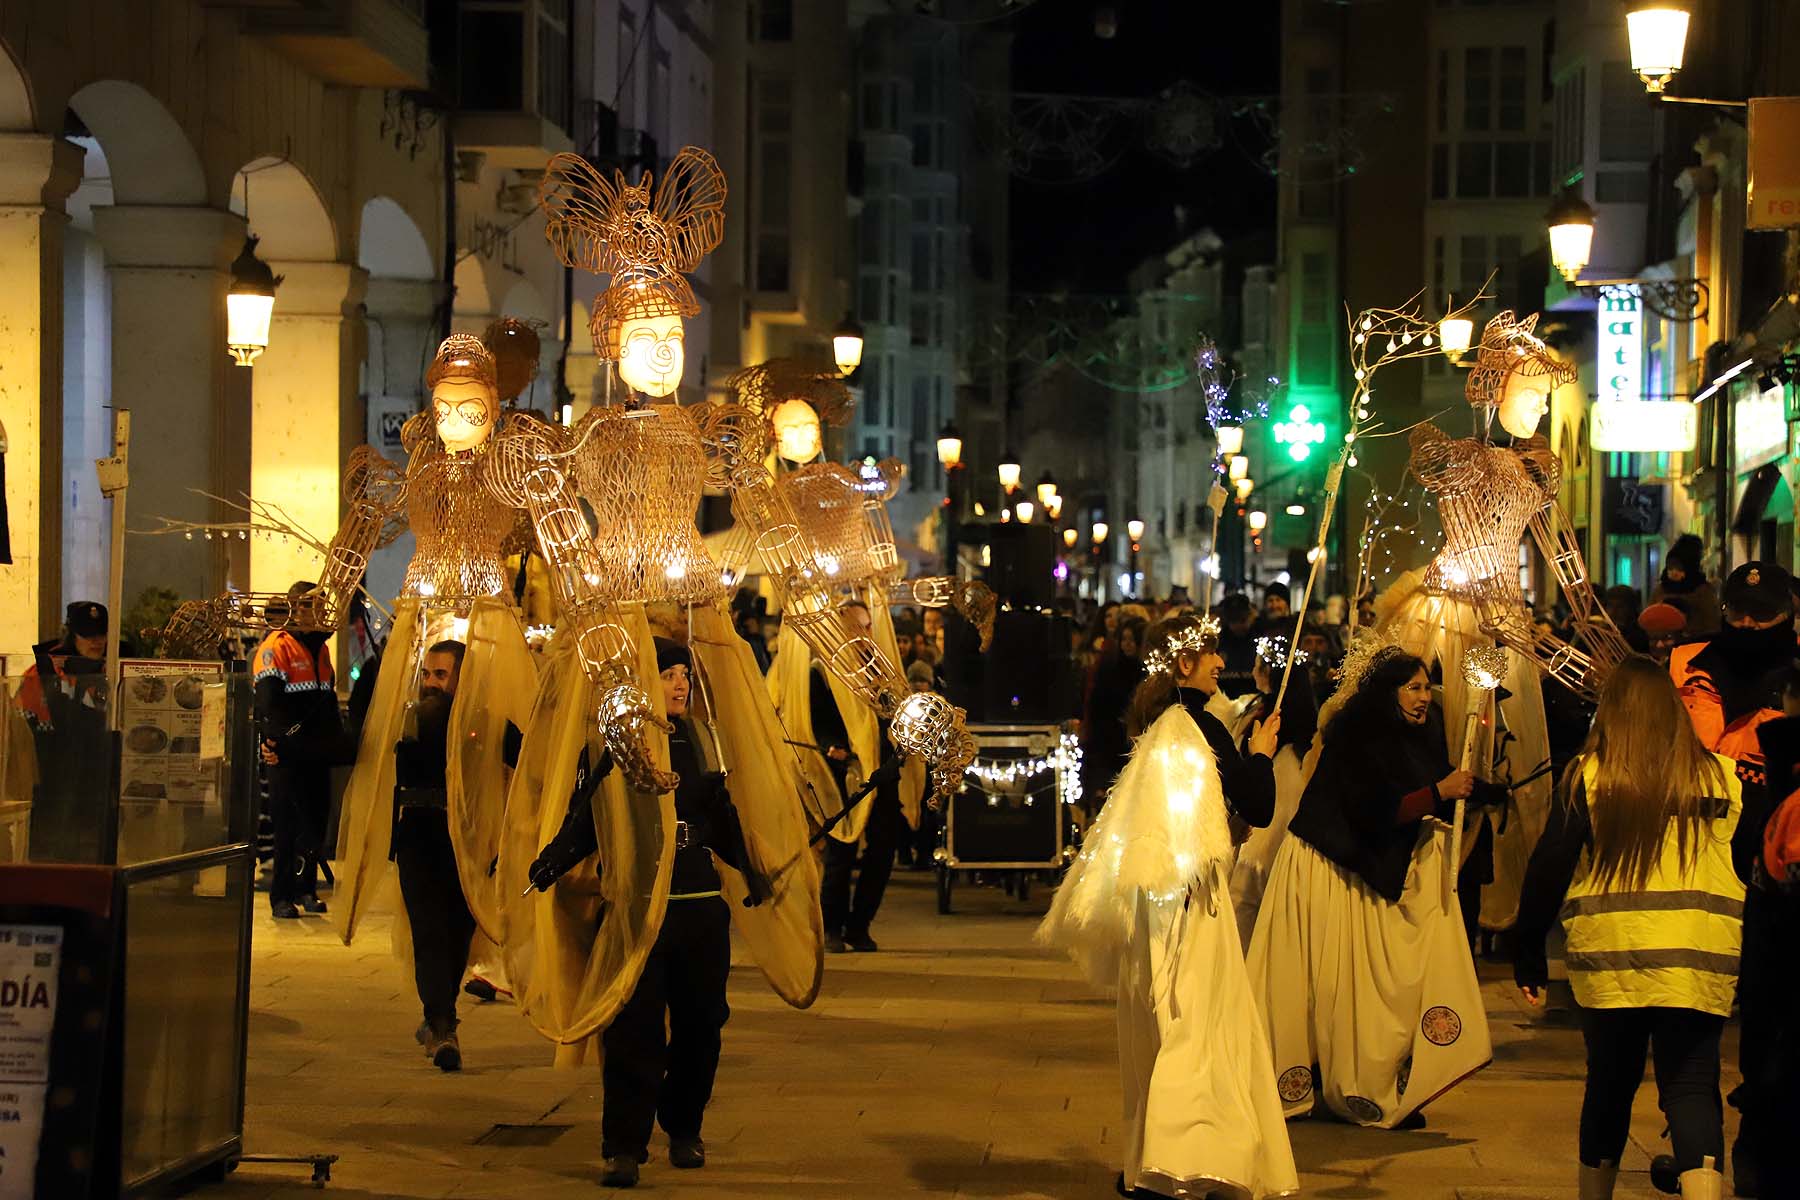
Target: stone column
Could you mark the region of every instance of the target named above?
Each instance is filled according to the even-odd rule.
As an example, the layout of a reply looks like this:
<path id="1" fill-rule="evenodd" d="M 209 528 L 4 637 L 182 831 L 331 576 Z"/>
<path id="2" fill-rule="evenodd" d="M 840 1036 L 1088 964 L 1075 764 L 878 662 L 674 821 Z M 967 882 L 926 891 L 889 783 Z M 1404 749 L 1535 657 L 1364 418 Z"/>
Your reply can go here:
<path id="1" fill-rule="evenodd" d="M 225 349 L 227 272 L 245 237 L 242 218 L 216 209 L 172 206 L 105 206 L 94 209 L 95 231 L 105 253 L 112 290 L 112 399 L 132 411 L 131 482 L 126 502 L 129 529 L 153 529 L 157 516 L 203 522 L 231 520 L 232 512 L 200 491 L 239 500 L 231 486 L 231 465 L 248 451 L 233 435 L 227 406 L 234 367 Z M 128 608 L 146 587 L 169 588 L 185 599 L 214 595 L 225 586 L 228 557 L 224 543 L 196 537 L 128 536 L 125 549 L 123 600 Z"/>
<path id="2" fill-rule="evenodd" d="M 335 535 L 341 515 L 341 476 L 349 451 L 362 442 L 365 419 L 358 392 L 363 330 L 360 311 L 368 273 L 354 265 L 332 262 L 273 262 L 269 265 L 283 280 L 277 291 L 268 347 L 253 366 L 250 491 L 258 500 L 279 504 L 291 520 L 323 543 Z M 284 591 L 295 579 L 317 579 L 323 562 L 317 548 L 290 539 L 259 539 L 250 544 L 250 587 L 256 591 Z"/>
<path id="3" fill-rule="evenodd" d="M 398 438 L 403 420 L 425 406 L 424 374 L 438 343 L 437 309 L 446 292 L 438 281 L 383 278 L 369 279 L 366 301 L 369 352 L 364 391 L 368 397 L 369 413 L 364 439 L 391 460 L 404 465 L 405 455 Z M 385 605 L 397 596 L 415 545 L 409 531 L 390 545 L 375 552 L 371 560 L 367 585 L 370 594 Z"/>
<path id="4" fill-rule="evenodd" d="M 62 205 L 81 179 L 82 153 L 73 144 L 43 135 L 0 133 L 0 422 L 5 432 L 5 499 L 12 563 L 0 565 L 0 646 L 9 675 L 30 666 L 30 645 L 60 626 L 62 431 L 62 234 L 67 218 Z"/>

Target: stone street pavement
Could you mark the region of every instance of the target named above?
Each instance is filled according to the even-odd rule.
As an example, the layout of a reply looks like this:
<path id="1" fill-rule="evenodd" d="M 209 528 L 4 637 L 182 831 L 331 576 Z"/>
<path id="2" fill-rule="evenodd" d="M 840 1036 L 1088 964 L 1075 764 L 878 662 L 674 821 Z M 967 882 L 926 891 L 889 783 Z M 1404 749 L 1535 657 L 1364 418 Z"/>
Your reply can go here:
<path id="1" fill-rule="evenodd" d="M 733 969 L 723 1064 L 705 1129 L 710 1164 L 696 1173 L 670 1169 L 660 1132 L 638 1193 L 661 1198 L 956 1196 L 990 1198 L 1110 1197 L 1118 1165 L 1119 1105 L 1112 1006 L 1080 982 L 1069 964 L 1035 948 L 1030 936 L 1048 897 L 1042 888 L 1023 904 L 992 888 L 959 887 L 954 916 L 937 916 L 927 875 L 898 874 L 875 931 L 881 952 L 828 958 L 824 990 L 810 1011 L 788 1010 L 747 961 Z M 336 1153 L 342 1157 L 324 1194 L 307 1187 L 305 1169 L 245 1164 L 226 1182 L 193 1193 L 211 1199 L 446 1197 L 510 1200 L 596 1194 L 600 1104 L 597 1069 L 553 1069 L 549 1050 L 508 1004 L 466 1004 L 462 1034 L 466 1070 L 454 1076 L 435 1071 L 413 1043 L 418 1005 L 389 957 L 384 926 L 346 950 L 323 919 L 276 923 L 259 908 L 254 961 L 246 1151 L 253 1154 Z M 1531 1018 L 1497 971 L 1484 971 L 1496 1057 L 1493 1066 L 1431 1107 L 1425 1131 L 1392 1134 L 1315 1121 L 1290 1124 L 1306 1197 L 1495 1200 L 1574 1200 L 1574 1141 L 1582 1075 L 1580 1035 L 1570 1028 L 1528 1028 Z M 1640 1093 L 1619 1196 L 1653 1197 L 1646 1172 L 1663 1126 L 1648 1081 Z"/>

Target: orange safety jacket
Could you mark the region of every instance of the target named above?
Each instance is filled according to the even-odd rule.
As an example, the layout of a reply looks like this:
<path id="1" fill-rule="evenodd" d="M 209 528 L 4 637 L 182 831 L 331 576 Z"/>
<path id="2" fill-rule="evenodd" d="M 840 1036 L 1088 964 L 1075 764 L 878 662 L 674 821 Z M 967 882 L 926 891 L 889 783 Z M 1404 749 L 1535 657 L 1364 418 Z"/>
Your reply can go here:
<path id="1" fill-rule="evenodd" d="M 257 647 L 254 659 L 254 683 L 259 686 L 267 679 L 279 679 L 286 694 L 332 689 L 335 681 L 328 642 L 321 645 L 317 663 L 296 636 L 285 630 L 275 630 L 266 636 Z"/>
<path id="2" fill-rule="evenodd" d="M 1734 760 L 1740 782 L 1761 787 L 1765 782 L 1764 760 L 1756 729 L 1765 722 L 1783 716 L 1779 710 L 1765 707 L 1754 709 L 1728 720 L 1722 696 L 1711 676 L 1703 667 L 1695 666 L 1692 660 L 1707 646 L 1705 641 L 1675 647 L 1670 659 L 1669 669 L 1696 734 L 1707 749 Z"/>

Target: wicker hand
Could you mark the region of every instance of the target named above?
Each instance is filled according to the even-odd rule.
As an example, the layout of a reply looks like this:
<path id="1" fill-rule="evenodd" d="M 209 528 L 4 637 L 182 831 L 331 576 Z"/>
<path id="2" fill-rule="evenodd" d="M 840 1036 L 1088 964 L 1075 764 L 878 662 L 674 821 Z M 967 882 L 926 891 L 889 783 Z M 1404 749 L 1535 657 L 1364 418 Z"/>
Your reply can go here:
<path id="1" fill-rule="evenodd" d="M 645 742 L 645 735 L 649 728 L 673 729 L 672 725 L 656 714 L 647 694 L 634 685 L 617 685 L 605 693 L 600 704 L 600 729 L 607 748 L 630 786 L 637 791 L 653 793 L 672 791 L 679 782 L 679 774 L 658 769 Z"/>
<path id="2" fill-rule="evenodd" d="M 978 580 L 960 581 L 953 603 L 956 610 L 976 627 L 980 636 L 980 650 L 985 653 L 991 645 L 998 598 L 993 590 L 983 582 Z"/>

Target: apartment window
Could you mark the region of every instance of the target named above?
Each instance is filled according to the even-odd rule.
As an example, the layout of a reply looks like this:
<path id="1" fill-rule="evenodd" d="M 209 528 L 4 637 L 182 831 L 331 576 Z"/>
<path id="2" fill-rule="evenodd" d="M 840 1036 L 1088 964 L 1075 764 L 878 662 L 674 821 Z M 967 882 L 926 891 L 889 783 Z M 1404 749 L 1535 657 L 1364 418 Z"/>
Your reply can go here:
<path id="1" fill-rule="evenodd" d="M 793 36 L 793 0 L 753 0 L 751 7 L 751 37 L 757 40 L 779 42 L 791 41 Z"/>
<path id="2" fill-rule="evenodd" d="M 1436 102 L 1436 129 L 1441 134 L 1450 133 L 1450 59 L 1448 51 L 1440 50 L 1437 57 Z"/>
<path id="3" fill-rule="evenodd" d="M 1558 84 L 1555 95 L 1554 159 L 1557 175 L 1565 177 L 1581 172 L 1585 164 L 1585 95 L 1586 69 L 1582 68 L 1573 72 Z"/>
<path id="4" fill-rule="evenodd" d="M 886 241 L 884 216 L 887 205 L 879 201 L 870 200 L 865 206 L 859 218 L 860 230 L 860 259 L 862 263 L 872 265 L 883 265 L 883 251 Z"/>
<path id="5" fill-rule="evenodd" d="M 912 162 L 915 167 L 928 167 L 932 165 L 932 130 L 929 125 L 920 123 L 912 126 Z"/>
<path id="6" fill-rule="evenodd" d="M 1486 237 L 1481 235 L 1463 235 L 1458 238 L 1459 270 L 1458 294 L 1466 298 L 1475 296 L 1487 279 L 1491 266 L 1488 256 L 1488 243 Z"/>
<path id="7" fill-rule="evenodd" d="M 912 271 L 912 284 L 915 292 L 928 290 L 935 286 L 933 282 L 932 272 L 931 240 L 928 232 L 915 232 L 912 237 L 911 267 Z"/>
<path id="8" fill-rule="evenodd" d="M 569 19 L 569 0 L 538 0 L 536 78 L 538 114 L 565 132 L 572 130 Z"/>
<path id="9" fill-rule="evenodd" d="M 1500 142 L 1495 147 L 1496 155 L 1494 175 L 1494 196 L 1501 198 L 1523 198 L 1532 195 L 1532 158 L 1533 144 L 1525 142 Z"/>
<path id="10" fill-rule="evenodd" d="M 1653 141 L 1656 106 L 1644 104 L 1642 85 L 1626 63 L 1610 62 L 1602 65 L 1599 123 L 1600 134 L 1599 159 L 1608 162 L 1640 162 L 1649 160 Z"/>
<path id="11" fill-rule="evenodd" d="M 790 285 L 792 84 L 783 76 L 768 76 L 757 79 L 754 99 L 758 134 L 755 150 L 756 166 L 754 177 L 756 236 L 755 287 L 760 291 L 786 292 Z"/>
<path id="12" fill-rule="evenodd" d="M 526 100 L 524 72 L 525 32 L 523 0 L 490 0 L 482 4 L 468 3 L 458 14 L 458 97 L 461 108 L 477 111 L 520 111 Z"/>
<path id="13" fill-rule="evenodd" d="M 1431 169 L 1431 197 L 1435 200 L 1447 199 L 1450 194 L 1450 146 L 1444 143 L 1439 143 L 1432 146 Z"/>
<path id="14" fill-rule="evenodd" d="M 1646 168 L 1622 170 L 1603 170 L 1596 173 L 1594 179 L 1594 199 L 1600 203 L 1646 203 L 1649 198 L 1649 173 Z"/>
<path id="15" fill-rule="evenodd" d="M 1525 47 L 1501 47 L 1499 58 L 1498 130 L 1516 132 L 1526 129 L 1527 57 Z"/>
<path id="16" fill-rule="evenodd" d="M 1446 288 L 1446 240 L 1442 235 L 1432 238 L 1432 291 L 1435 298 L 1444 296 Z"/>
<path id="17" fill-rule="evenodd" d="M 916 347 L 922 347 L 928 344 L 930 335 L 931 317 L 930 305 L 915 298 L 911 306 L 910 328 L 911 334 L 911 344 Z"/>
<path id="18" fill-rule="evenodd" d="M 1493 142 L 1463 142 L 1456 147 L 1456 194 L 1458 198 L 1490 198 L 1493 194 Z"/>
<path id="19" fill-rule="evenodd" d="M 1475 47 L 1464 50 L 1464 99 L 1463 128 L 1468 131 L 1488 131 L 1492 126 L 1494 71 L 1494 55 L 1491 48 Z"/>
<path id="20" fill-rule="evenodd" d="M 862 320 L 874 324 L 882 323 L 882 287 L 880 275 L 865 274 L 859 282 L 858 312 Z"/>

